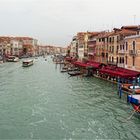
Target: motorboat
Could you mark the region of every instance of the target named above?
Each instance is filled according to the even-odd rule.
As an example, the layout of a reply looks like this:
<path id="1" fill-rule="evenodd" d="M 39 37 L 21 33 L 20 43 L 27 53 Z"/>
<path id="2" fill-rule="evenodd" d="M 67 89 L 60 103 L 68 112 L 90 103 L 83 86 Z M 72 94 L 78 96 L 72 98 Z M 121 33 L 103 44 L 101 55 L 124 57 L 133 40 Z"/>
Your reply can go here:
<path id="1" fill-rule="evenodd" d="M 24 67 L 28 67 L 32 65 L 33 65 L 34 61 L 32 60 L 23 60 L 22 65 Z"/>
<path id="2" fill-rule="evenodd" d="M 133 86 L 132 84 L 122 84 L 121 87 L 122 85 L 122 90 L 130 93 L 140 94 L 140 86 L 138 85 Z"/>
<path id="3" fill-rule="evenodd" d="M 71 76 L 76 76 L 84 74 L 83 73 L 79 71 L 72 71 L 67 73 Z"/>
<path id="4" fill-rule="evenodd" d="M 15 56 L 8 56 L 7 61 L 10 62 L 18 62 L 19 60 L 19 58 Z"/>

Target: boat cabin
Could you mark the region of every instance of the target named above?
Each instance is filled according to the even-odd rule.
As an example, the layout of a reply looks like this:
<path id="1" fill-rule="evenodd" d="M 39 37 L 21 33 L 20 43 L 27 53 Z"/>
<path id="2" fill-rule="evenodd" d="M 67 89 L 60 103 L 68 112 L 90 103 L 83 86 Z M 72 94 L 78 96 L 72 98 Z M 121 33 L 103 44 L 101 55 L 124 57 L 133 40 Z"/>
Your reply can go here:
<path id="1" fill-rule="evenodd" d="M 24 60 L 22 63 L 23 68 L 24 67 L 27 67 L 33 65 L 33 60 Z"/>

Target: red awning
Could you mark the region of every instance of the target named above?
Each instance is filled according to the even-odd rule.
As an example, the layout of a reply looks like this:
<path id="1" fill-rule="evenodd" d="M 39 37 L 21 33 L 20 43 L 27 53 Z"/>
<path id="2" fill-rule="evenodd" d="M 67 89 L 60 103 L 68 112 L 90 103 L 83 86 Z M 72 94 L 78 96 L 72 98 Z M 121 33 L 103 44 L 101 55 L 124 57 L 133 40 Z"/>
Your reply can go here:
<path id="1" fill-rule="evenodd" d="M 91 61 L 87 63 L 88 65 L 94 67 L 95 68 L 99 68 L 101 64 L 101 63 L 96 62 L 92 61 Z"/>
<path id="2" fill-rule="evenodd" d="M 85 63 L 77 61 L 72 64 L 82 67 L 88 67 L 99 68 L 101 64 L 97 62 L 94 62 L 90 63 L 92 62 Z"/>
<path id="3" fill-rule="evenodd" d="M 85 68 L 89 66 L 88 64 L 77 61 L 75 62 L 73 62 L 73 64 L 80 67 L 84 67 Z"/>
<path id="4" fill-rule="evenodd" d="M 76 58 L 68 57 L 66 57 L 65 60 L 70 62 L 78 60 Z"/>
<path id="5" fill-rule="evenodd" d="M 124 78 L 129 78 L 138 77 L 140 74 L 139 72 L 134 71 L 122 68 L 116 67 L 111 67 L 107 66 L 107 67 L 102 68 L 104 69 L 99 70 L 101 74 L 102 73 L 107 74 L 112 76 Z"/>

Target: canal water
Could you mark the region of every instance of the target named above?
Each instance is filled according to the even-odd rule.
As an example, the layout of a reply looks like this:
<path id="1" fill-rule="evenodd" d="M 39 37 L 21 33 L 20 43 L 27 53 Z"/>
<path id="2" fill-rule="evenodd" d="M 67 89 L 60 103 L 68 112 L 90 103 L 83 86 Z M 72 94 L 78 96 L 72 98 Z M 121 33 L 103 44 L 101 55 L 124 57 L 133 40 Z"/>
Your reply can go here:
<path id="1" fill-rule="evenodd" d="M 102 139 L 129 139 L 131 140 L 140 138 L 140 119 L 138 114 L 136 114 L 129 120 L 126 119 L 132 114 L 132 110 L 131 106 L 126 103 L 126 98 L 124 95 L 120 100 L 116 92 L 116 86 L 112 84 L 102 80 L 95 78 L 69 77 L 67 73 L 60 73 L 60 65 L 55 65 L 49 57 L 47 61 L 40 57 L 39 59 L 35 59 L 35 62 L 33 66 L 26 68 L 22 68 L 22 62 L 14 63 L 5 63 L 0 65 L 0 139 L 36 139 L 69 140 L 77 140 L 81 139 L 85 140 Z"/>

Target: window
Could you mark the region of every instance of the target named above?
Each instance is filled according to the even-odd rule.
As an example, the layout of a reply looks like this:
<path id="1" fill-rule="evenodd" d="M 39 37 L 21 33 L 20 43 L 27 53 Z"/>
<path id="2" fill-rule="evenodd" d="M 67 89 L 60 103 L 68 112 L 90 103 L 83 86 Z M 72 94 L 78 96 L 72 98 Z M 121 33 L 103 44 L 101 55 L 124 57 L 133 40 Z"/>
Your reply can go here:
<path id="1" fill-rule="evenodd" d="M 133 41 L 133 45 L 131 46 L 133 46 L 133 50 L 135 50 L 136 43 L 134 42 L 136 41 Z"/>
<path id="2" fill-rule="evenodd" d="M 114 42 L 114 37 L 112 37 L 112 42 Z"/>
<path id="3" fill-rule="evenodd" d="M 114 57 L 112 57 L 112 62 L 114 62 Z"/>
<path id="4" fill-rule="evenodd" d="M 126 55 L 125 60 L 126 66 L 127 64 L 127 57 Z"/>
<path id="5" fill-rule="evenodd" d="M 118 62 L 118 56 L 117 58 L 117 64 Z"/>
<path id="6" fill-rule="evenodd" d="M 125 43 L 126 51 L 128 50 L 128 42 Z"/>
<path id="7" fill-rule="evenodd" d="M 108 36 L 107 38 L 107 43 L 108 41 Z"/>
<path id="8" fill-rule="evenodd" d="M 118 54 L 119 46 L 117 46 L 116 50 L 116 54 L 117 52 Z"/>
<path id="9" fill-rule="evenodd" d="M 120 45 L 120 50 L 122 50 L 122 45 Z"/>
<path id="10" fill-rule="evenodd" d="M 121 63 L 121 58 L 120 56 L 119 62 Z"/>
<path id="11" fill-rule="evenodd" d="M 132 60 L 133 62 L 132 61 L 134 67 L 135 65 L 135 57 L 133 55 L 132 59 L 134 60 Z"/>
<path id="12" fill-rule="evenodd" d="M 114 51 L 114 46 L 112 46 L 112 54 Z"/>
<path id="13" fill-rule="evenodd" d="M 111 38 L 110 36 L 109 41 L 111 44 Z"/>
<path id="14" fill-rule="evenodd" d="M 110 50 L 109 50 L 111 53 L 111 47 L 110 45 Z"/>
<path id="15" fill-rule="evenodd" d="M 79 48 L 83 48 L 82 44 L 80 47 L 79 45 Z"/>
<path id="16" fill-rule="evenodd" d="M 124 63 L 124 57 L 122 57 L 122 63 Z"/>
<path id="17" fill-rule="evenodd" d="M 124 50 L 124 45 L 122 45 L 122 49 Z"/>
<path id="18" fill-rule="evenodd" d="M 102 51 L 102 57 L 106 56 L 105 55 Z"/>
<path id="19" fill-rule="evenodd" d="M 106 53 L 106 58 L 108 58 L 108 53 Z"/>
<path id="20" fill-rule="evenodd" d="M 117 36 L 117 43 L 119 40 L 119 36 Z"/>

